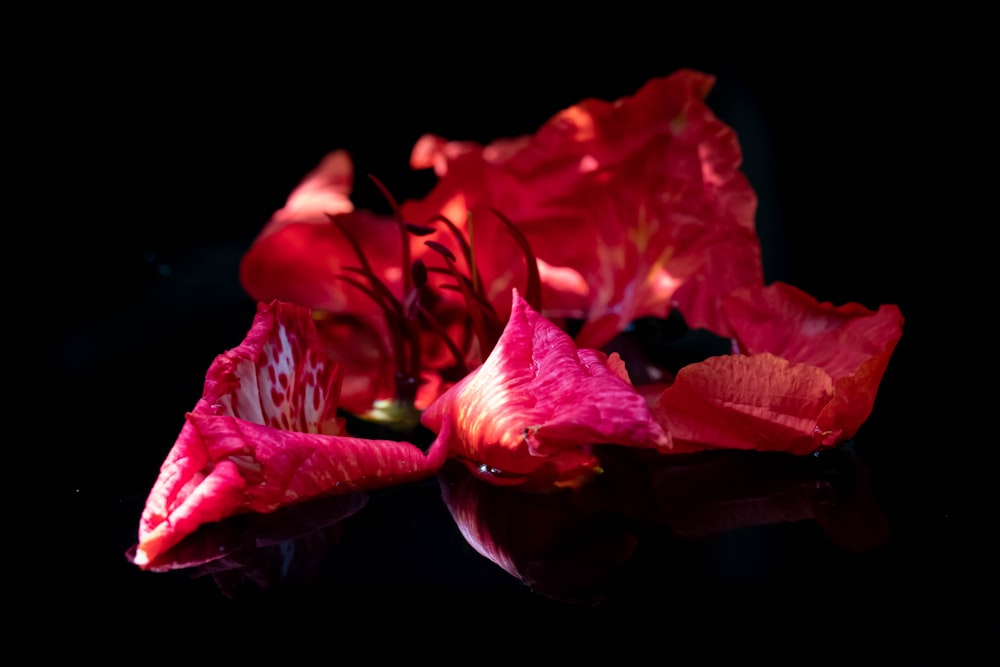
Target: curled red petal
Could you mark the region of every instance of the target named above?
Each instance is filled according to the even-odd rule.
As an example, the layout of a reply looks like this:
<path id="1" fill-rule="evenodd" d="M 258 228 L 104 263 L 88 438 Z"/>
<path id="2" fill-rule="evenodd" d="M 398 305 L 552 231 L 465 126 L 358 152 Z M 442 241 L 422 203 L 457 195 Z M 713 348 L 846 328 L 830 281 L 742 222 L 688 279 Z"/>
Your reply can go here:
<path id="1" fill-rule="evenodd" d="M 603 443 L 627 446 L 669 448 L 667 436 L 652 418 L 644 398 L 634 390 L 619 359 L 594 350 L 578 350 L 570 336 L 536 312 L 513 290 L 512 314 L 499 341 L 485 363 L 445 393 L 422 414 L 423 424 L 440 435 L 446 427 L 451 428 L 450 455 L 467 461 L 473 469 L 492 482 L 537 480 L 569 484 L 600 466 L 591 449 L 594 444 Z"/>
<path id="2" fill-rule="evenodd" d="M 801 290 L 780 282 L 765 288 L 738 290 L 723 305 L 742 355 L 714 357 L 680 369 L 674 382 L 657 400 L 654 411 L 657 419 L 673 436 L 677 452 L 716 448 L 759 449 L 805 454 L 851 439 L 871 413 L 877 390 L 902 331 L 903 317 L 896 305 L 882 305 L 876 312 L 854 303 L 837 306 L 819 301 Z"/>
<path id="3" fill-rule="evenodd" d="M 181 433 L 166 458 L 146 502 L 139 524 L 139 542 L 134 562 L 142 568 L 203 524 L 242 512 L 266 512 L 310 497 L 372 489 L 431 475 L 444 462 L 446 443 L 439 443 L 428 453 L 407 442 L 359 439 L 342 435 L 342 424 L 336 415 L 340 370 L 325 357 L 308 309 L 275 301 L 259 307 L 253 325 L 241 345 L 217 357 L 207 373 L 204 394 L 187 418 Z"/>

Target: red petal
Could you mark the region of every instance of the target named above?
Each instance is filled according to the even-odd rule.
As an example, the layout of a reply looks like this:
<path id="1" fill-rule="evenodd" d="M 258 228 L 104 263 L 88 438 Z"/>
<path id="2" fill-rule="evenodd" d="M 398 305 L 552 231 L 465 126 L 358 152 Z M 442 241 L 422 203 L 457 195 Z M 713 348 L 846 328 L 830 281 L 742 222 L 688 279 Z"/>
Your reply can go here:
<path id="1" fill-rule="evenodd" d="M 903 319 L 897 306 L 883 304 L 876 313 L 856 303 L 837 307 L 824 303 L 789 285 L 777 283 L 766 288 L 738 291 L 723 305 L 744 356 L 714 357 L 679 370 L 675 383 L 660 396 L 655 408 L 656 417 L 675 439 L 676 451 L 721 448 L 772 450 L 804 454 L 851 439 L 872 411 L 877 389 L 902 330 Z"/>
<path id="2" fill-rule="evenodd" d="M 196 406 L 195 413 L 215 415 L 227 414 L 246 420 L 280 429 L 336 435 L 341 430 L 337 412 L 337 402 L 341 381 L 341 372 L 337 365 L 330 362 L 322 348 L 308 309 L 281 302 L 260 305 L 250 331 L 239 346 L 216 358 L 208 370 L 202 399 Z"/>
<path id="3" fill-rule="evenodd" d="M 353 164 L 348 152 L 341 150 L 328 153 L 316 168 L 307 175 L 289 196 L 284 207 L 275 213 L 268 225 L 262 232 L 262 237 L 277 232 L 288 224 L 297 223 L 326 224 L 328 215 L 349 213 L 355 209 L 349 197 L 353 183 Z"/>
<path id="4" fill-rule="evenodd" d="M 148 498 L 140 522 L 136 564 L 144 566 L 203 524 L 245 511 L 266 512 L 303 499 L 322 495 L 372 489 L 432 474 L 444 461 L 446 443 L 438 443 L 428 455 L 410 443 L 336 436 L 342 427 L 335 414 L 340 369 L 326 360 L 307 309 L 277 302 L 260 306 L 252 328 L 241 345 L 216 358 L 208 372 L 204 395 L 192 412 L 164 463 Z"/>
<path id="5" fill-rule="evenodd" d="M 512 313 L 501 338 L 486 362 L 431 405 L 421 418 L 424 424 L 439 434 L 447 426 L 452 427 L 451 454 L 469 461 L 491 481 L 501 481 L 506 477 L 529 477 L 554 482 L 571 482 L 586 471 L 597 468 L 598 462 L 591 452 L 592 444 L 603 443 L 642 447 L 669 447 L 668 439 L 652 418 L 644 398 L 634 390 L 616 356 L 609 359 L 598 350 L 578 350 L 569 336 L 529 307 L 514 289 Z"/>
<path id="6" fill-rule="evenodd" d="M 728 335 L 717 302 L 737 287 L 762 284 L 760 249 L 754 226 L 756 195 L 739 169 L 742 157 L 734 131 L 717 119 L 703 102 L 715 79 L 698 72 L 684 70 L 649 82 L 634 95 L 611 103 L 589 98 L 555 115 L 532 136 L 500 140 L 482 148 L 425 136 L 414 149 L 413 166 L 433 166 L 441 180 L 426 199 L 406 205 L 407 214 L 419 222 L 441 213 L 461 223 L 470 209 L 476 221 L 489 220 L 488 207 L 500 210 L 524 232 L 543 265 L 543 314 L 550 317 L 579 317 L 599 324 L 585 327 L 576 340 L 582 347 L 600 347 L 631 321 L 642 316 L 664 316 L 672 308 L 679 307 L 689 325 Z M 492 237 L 495 225 L 476 223 L 476 247 L 489 249 L 477 257 L 499 311 L 511 288 L 524 286 L 521 255 L 507 239 Z"/>

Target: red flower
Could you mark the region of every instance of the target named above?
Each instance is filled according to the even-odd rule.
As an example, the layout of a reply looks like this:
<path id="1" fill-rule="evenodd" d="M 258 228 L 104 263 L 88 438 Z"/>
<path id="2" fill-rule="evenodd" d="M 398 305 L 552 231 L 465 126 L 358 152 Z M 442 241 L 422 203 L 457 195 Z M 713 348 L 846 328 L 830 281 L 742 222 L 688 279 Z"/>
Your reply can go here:
<path id="1" fill-rule="evenodd" d="M 740 529 L 787 523 L 814 522 L 834 545 L 859 553 L 886 545 L 889 523 L 873 497 L 868 471 L 851 448 L 827 452 L 822 457 L 797 457 L 730 450 L 678 456 L 661 456 L 634 449 L 599 445 L 598 450 L 605 472 L 584 487 L 543 494 L 522 492 L 521 488 L 495 486 L 474 478 L 461 466 L 445 464 L 437 474 L 443 499 L 461 534 L 473 549 L 537 592 L 564 601 L 592 603 L 613 599 L 615 579 L 626 574 L 634 554 L 642 553 L 644 563 L 658 564 L 643 581 L 665 580 L 685 576 L 671 565 L 669 552 L 653 556 L 661 542 L 653 537 L 669 532 L 669 543 L 691 541 Z"/>
<path id="2" fill-rule="evenodd" d="M 410 155 L 413 168 L 433 167 L 440 180 L 425 199 L 399 203 L 376 181 L 394 210 L 390 217 L 355 210 L 350 198 L 354 167 L 345 151 L 333 151 L 302 181 L 255 239 L 239 267 L 241 283 L 260 306 L 243 344 L 217 357 L 207 372 L 203 395 L 187 418 L 145 503 L 132 562 L 145 570 L 170 566 L 172 549 L 200 527 L 242 513 L 267 513 L 312 498 L 353 493 L 427 478 L 453 457 L 485 483 L 528 490 L 577 489 L 615 461 L 605 450 L 648 456 L 717 448 L 771 450 L 802 455 L 849 440 L 869 416 L 880 383 L 902 331 L 903 317 L 895 305 L 872 311 L 854 303 L 835 307 L 781 282 L 764 288 L 760 246 L 754 227 L 756 196 L 740 170 L 741 154 L 735 134 L 704 105 L 715 79 L 683 69 L 612 103 L 589 98 L 556 114 L 533 135 L 478 145 L 425 135 Z M 709 358 L 678 368 L 621 342 L 641 328 L 640 318 L 664 318 L 673 312 L 689 327 L 721 336 Z M 516 549 L 506 547 L 496 521 L 475 521 L 476 499 L 459 488 L 443 496 L 471 545 L 518 577 L 530 578 Z M 409 442 L 350 437 L 337 410 L 389 423 L 405 433 L 420 423 L 438 436 L 426 452 Z M 544 513 L 525 553 L 548 556 L 561 547 Z M 621 562 L 630 556 L 635 542 L 627 535 L 600 554 Z M 655 490 L 656 500 L 671 501 L 671 513 L 690 499 Z M 554 587 L 590 583 L 590 569 Z M 575 508 L 586 492 L 559 498 Z M 528 493 L 516 505 L 530 511 L 535 505 Z M 565 509 L 554 500 L 537 509 Z M 734 354 L 723 354 L 729 338 Z"/>
<path id="3" fill-rule="evenodd" d="M 657 400 L 653 414 L 672 435 L 677 452 L 724 448 L 785 451 L 801 455 L 851 439 L 871 413 L 877 390 L 901 334 L 904 320 L 897 305 L 882 305 L 876 312 L 854 303 L 833 307 L 788 284 L 777 283 L 765 288 L 739 290 L 725 300 L 721 310 L 734 334 L 738 354 L 713 357 L 680 369 L 674 382 Z"/>
<path id="4" fill-rule="evenodd" d="M 590 349 L 578 349 L 570 336 L 532 309 L 514 289 L 510 318 L 497 345 L 483 364 L 451 388 L 422 414 L 423 424 L 449 441 L 450 455 L 464 461 L 474 473 L 496 484 L 575 485 L 589 478 L 600 466 L 591 446 L 601 443 L 668 450 L 669 438 L 653 419 L 644 398 L 633 389 L 621 358 Z"/>
<path id="5" fill-rule="evenodd" d="M 404 412 L 422 408 L 443 391 L 441 373 L 457 363 L 461 368 L 468 360 L 457 360 L 440 333 L 462 340 L 468 315 L 460 299 L 440 291 L 432 284 L 416 284 L 414 263 L 423 255 L 434 254 L 416 237 L 410 234 L 401 219 L 355 210 L 349 199 L 354 168 L 346 151 L 335 151 L 326 156 L 320 165 L 293 191 L 284 207 L 275 213 L 245 254 L 240 265 L 240 281 L 250 296 L 259 302 L 280 300 L 311 308 L 328 355 L 345 370 L 340 402 L 345 409 L 357 415 L 374 415 L 374 410 L 395 410 L 394 418 L 417 420 Z M 434 318 L 435 327 L 428 324 L 428 318 Z"/>
<path id="6" fill-rule="evenodd" d="M 307 309 L 275 301 L 261 306 L 243 344 L 217 357 L 208 371 L 202 397 L 190 413 L 150 492 L 140 520 L 139 541 L 134 562 L 142 568 L 200 526 L 243 512 L 267 512 L 308 498 L 377 488 L 430 476 L 442 465 L 447 451 L 438 443 L 426 454 L 411 443 L 348 437 L 336 412 L 341 370 L 328 360 L 321 346 Z"/>
<path id="7" fill-rule="evenodd" d="M 678 307 L 689 325 L 728 335 L 718 310 L 718 302 L 735 288 L 763 284 L 759 242 L 754 227 L 756 196 L 739 168 L 742 158 L 735 133 L 713 115 L 704 102 L 715 80 L 696 71 L 684 70 L 649 82 L 633 96 L 610 103 L 589 98 L 555 115 L 532 136 L 499 140 L 484 147 L 426 136 L 416 144 L 410 161 L 415 168 L 433 167 L 441 180 L 425 200 L 403 204 L 406 219 L 421 223 L 441 214 L 462 225 L 469 210 L 474 222 L 486 217 L 487 208 L 501 211 L 523 231 L 538 258 L 543 285 L 542 313 L 551 318 L 573 317 L 587 320 L 576 340 L 583 347 L 600 347 L 637 317 L 664 315 Z M 492 241 L 492 226 L 476 225 L 473 238 L 477 247 L 489 249 L 476 259 L 490 284 L 490 296 L 499 307 L 513 288 L 523 284 L 522 262 L 514 247 Z"/>

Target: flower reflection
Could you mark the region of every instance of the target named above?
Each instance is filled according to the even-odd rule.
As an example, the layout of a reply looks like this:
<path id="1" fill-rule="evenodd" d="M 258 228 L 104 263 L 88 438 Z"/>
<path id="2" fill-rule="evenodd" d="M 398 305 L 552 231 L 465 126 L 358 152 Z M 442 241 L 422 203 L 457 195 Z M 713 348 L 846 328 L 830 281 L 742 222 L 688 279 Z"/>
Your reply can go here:
<path id="1" fill-rule="evenodd" d="M 465 539 L 479 553 L 540 594 L 569 601 L 599 604 L 612 594 L 619 581 L 632 575 L 630 560 L 647 550 L 660 549 L 744 528 L 809 521 L 817 523 L 835 548 L 860 553 L 886 545 L 889 524 L 872 496 L 866 468 L 850 449 L 833 450 L 814 457 L 729 451 L 667 457 L 646 451 L 614 448 L 603 454 L 610 472 L 586 486 L 540 496 L 511 488 L 487 484 L 455 465 L 446 465 L 438 475 L 446 505 Z M 639 576 L 662 577 L 669 568 L 665 561 L 654 571 Z"/>
<path id="2" fill-rule="evenodd" d="M 367 504 L 368 493 L 358 492 L 352 494 L 322 498 L 279 509 L 272 513 L 241 514 L 221 521 L 204 525 L 172 548 L 159 555 L 145 569 L 152 571 L 188 570 L 194 578 L 211 575 L 227 598 L 237 596 L 249 583 L 263 590 L 289 580 L 308 582 L 314 580 L 323 557 L 341 542 L 343 530 L 342 521 L 355 514 Z M 126 555 L 133 562 L 137 551 L 134 546 Z"/>
<path id="3" fill-rule="evenodd" d="M 692 457 L 686 462 L 682 456 L 648 468 L 654 516 L 678 537 L 697 538 L 752 526 L 815 520 L 830 541 L 847 550 L 861 552 L 884 546 L 888 537 L 888 522 L 871 492 L 868 470 L 848 446 L 805 458 L 778 454 L 729 451 Z"/>
<path id="4" fill-rule="evenodd" d="M 460 532 L 472 548 L 538 593 L 546 596 L 596 600 L 602 596 L 600 586 L 630 559 L 638 546 L 638 539 L 617 514 L 604 507 L 579 507 L 571 490 L 539 494 L 483 482 L 461 466 L 447 464 L 438 475 L 443 498 Z"/>
<path id="5" fill-rule="evenodd" d="M 651 451 L 613 447 L 600 453 L 608 471 L 584 487 L 539 493 L 495 485 L 478 478 L 456 460 L 444 465 L 437 476 L 442 498 L 457 529 L 474 550 L 539 595 L 572 604 L 599 605 L 609 603 L 629 582 L 652 586 L 678 574 L 672 564 L 687 545 L 742 530 L 770 526 L 811 523 L 821 531 L 830 550 L 848 555 L 873 551 L 887 545 L 889 525 L 873 495 L 866 466 L 850 446 L 806 458 L 776 453 L 725 451 L 665 456 Z M 308 501 L 267 514 L 241 515 L 203 527 L 154 561 L 149 570 L 185 570 L 193 577 L 211 576 L 225 596 L 235 596 L 250 588 L 265 589 L 283 583 L 315 581 L 337 560 L 328 555 L 342 546 L 343 519 L 366 522 L 365 509 L 369 494 L 360 493 Z M 418 521 L 421 531 L 440 532 L 428 516 L 413 513 L 407 521 Z M 394 502 L 405 503 L 405 496 L 395 496 Z"/>

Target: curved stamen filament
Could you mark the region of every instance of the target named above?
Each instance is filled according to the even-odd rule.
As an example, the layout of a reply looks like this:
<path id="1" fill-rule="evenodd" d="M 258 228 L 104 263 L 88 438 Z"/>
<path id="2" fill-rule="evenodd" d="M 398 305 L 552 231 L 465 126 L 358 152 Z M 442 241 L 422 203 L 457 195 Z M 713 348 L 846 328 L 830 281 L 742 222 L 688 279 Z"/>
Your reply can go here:
<path id="1" fill-rule="evenodd" d="M 465 236 L 450 219 L 443 215 L 439 214 L 432 218 L 430 222 L 441 221 L 449 228 L 460 247 L 469 271 L 469 276 L 473 290 L 482 294 L 482 285 L 470 243 Z"/>
<path id="2" fill-rule="evenodd" d="M 469 212 L 467 237 L 449 218 L 440 214 L 433 217 L 426 226 L 404 222 L 399 204 L 381 181 L 369 174 L 370 178 L 391 206 L 395 223 L 399 231 L 402 260 L 402 299 L 398 298 L 385 282 L 375 273 L 358 242 L 348 230 L 340 216 L 326 214 L 347 240 L 360 263 L 360 267 L 345 267 L 343 271 L 365 277 L 367 284 L 359 278 L 341 274 L 336 277 L 360 290 L 376 303 L 383 313 L 396 359 L 395 395 L 397 400 L 414 403 L 422 369 L 422 353 L 421 326 L 426 326 L 444 342 L 456 362 L 455 368 L 464 374 L 468 372 L 465 353 L 471 350 L 470 330 L 478 341 L 481 355 L 487 356 L 500 338 L 504 325 L 490 301 L 476 263 L 472 239 L 472 218 Z M 431 289 L 426 281 L 428 272 L 446 274 L 454 278 L 455 284 L 434 285 L 438 288 L 459 292 L 463 295 L 471 327 L 465 328 L 461 347 L 452 339 L 447 331 L 421 302 L 424 291 Z M 412 253 L 410 235 L 421 237 L 436 232 L 432 222 L 444 222 L 454 238 L 467 266 L 467 276 L 458 270 L 456 257 L 447 246 L 432 240 L 424 241 L 425 245 L 441 255 L 447 267 L 427 267 L 421 259 L 411 263 Z M 541 283 L 537 260 L 525 235 L 499 210 L 489 207 L 490 212 L 496 216 L 515 240 L 525 257 L 527 274 L 525 300 L 534 310 L 541 311 Z"/>
<path id="3" fill-rule="evenodd" d="M 505 215 L 493 207 L 489 207 L 490 211 L 501 221 L 518 244 L 525 256 L 527 272 L 527 282 L 525 300 L 536 312 L 541 312 L 541 282 L 536 258 L 526 237 Z"/>
<path id="4" fill-rule="evenodd" d="M 391 338 L 393 351 L 397 366 L 397 372 L 406 367 L 403 361 L 407 357 L 404 339 L 400 332 L 406 326 L 399 323 L 400 318 L 395 308 L 386 302 L 381 294 L 359 281 L 349 276 L 343 275 L 333 276 L 351 285 L 363 292 L 377 304 L 381 307 L 385 316 L 388 331 Z M 399 381 L 397 377 L 395 392 L 398 398 L 402 398 L 399 394 L 400 389 Z"/>
<path id="5" fill-rule="evenodd" d="M 488 338 L 498 340 L 504 326 L 494 308 L 485 295 L 472 290 L 470 279 L 464 276 L 458 276 L 457 278 L 465 283 L 466 291 L 457 285 L 449 284 L 440 284 L 437 288 L 470 295 L 478 307 L 482 310 L 485 324 L 489 326 L 488 333 Z M 431 267 L 427 270 L 432 272 L 457 277 L 451 271 L 441 267 Z"/>
<path id="6" fill-rule="evenodd" d="M 389 203 L 393 212 L 393 217 L 396 222 L 399 229 L 402 255 L 403 279 L 403 293 L 407 294 L 410 290 L 412 286 L 412 282 L 411 277 L 405 269 L 411 265 L 411 256 L 407 224 L 403 219 L 399 204 L 382 182 L 374 176 L 369 174 L 369 179 L 373 181 L 378 188 Z"/>
<path id="7" fill-rule="evenodd" d="M 372 299 L 377 301 L 380 299 L 384 301 L 387 307 L 391 307 L 395 315 L 401 318 L 405 316 L 403 306 L 384 282 L 375 275 L 361 268 L 355 267 L 345 267 L 343 271 L 353 272 L 363 275 L 368 279 L 371 286 L 370 295 Z M 347 277 L 337 276 L 343 279 Z"/>
<path id="8" fill-rule="evenodd" d="M 420 314 L 428 325 L 441 339 L 448 348 L 450 352 L 456 361 L 456 365 L 463 376 L 468 374 L 469 370 L 466 363 L 462 352 L 451 338 L 445 329 L 431 314 L 426 308 L 419 304 L 417 305 Z"/>
<path id="9" fill-rule="evenodd" d="M 353 236 L 346 228 L 339 218 L 339 217 L 328 213 L 326 216 L 338 229 L 346 239 L 351 246 L 357 258 L 361 264 L 363 270 L 366 275 L 375 275 L 360 245 Z"/>
<path id="10" fill-rule="evenodd" d="M 474 306 L 478 302 L 469 285 L 467 278 L 460 273 L 455 263 L 455 257 L 448 248 L 435 241 L 424 241 L 425 245 L 435 251 L 442 256 L 465 299 L 468 309 L 469 315 L 472 320 L 472 325 L 481 348 L 486 355 L 492 349 L 496 342 L 487 332 L 482 308 Z"/>
<path id="11" fill-rule="evenodd" d="M 413 321 L 407 318 L 403 306 L 384 282 L 375 274 L 360 245 L 337 216 L 327 214 L 328 218 L 336 225 L 351 246 L 362 267 L 348 267 L 344 269 L 364 276 L 368 280 L 370 287 L 348 276 L 340 275 L 336 276 L 361 290 L 382 308 L 389 334 L 393 339 L 397 372 L 395 394 L 397 399 L 412 402 L 415 397 L 421 369 L 421 347 L 419 334 Z M 408 283 L 413 282 L 409 271 L 403 271 Z M 407 250 L 406 255 L 408 258 L 408 243 L 403 243 Z M 404 235 L 406 227 L 401 225 Z"/>

